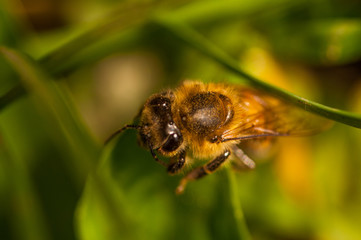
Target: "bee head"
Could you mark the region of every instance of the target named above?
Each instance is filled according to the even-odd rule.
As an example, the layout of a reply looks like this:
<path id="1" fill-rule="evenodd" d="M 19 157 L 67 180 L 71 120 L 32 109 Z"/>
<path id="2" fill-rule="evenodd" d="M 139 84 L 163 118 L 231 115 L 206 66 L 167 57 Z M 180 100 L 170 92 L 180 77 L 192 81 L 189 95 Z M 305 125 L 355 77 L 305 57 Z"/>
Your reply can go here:
<path id="1" fill-rule="evenodd" d="M 174 97 L 173 92 L 167 91 L 162 93 L 153 95 L 148 99 L 141 112 L 140 119 L 140 123 L 139 138 L 140 144 L 153 150 L 157 150 L 164 155 L 170 155 L 178 149 L 181 145 L 183 141 L 183 137 L 177 125 L 173 120 L 172 109 L 172 105 Z"/>

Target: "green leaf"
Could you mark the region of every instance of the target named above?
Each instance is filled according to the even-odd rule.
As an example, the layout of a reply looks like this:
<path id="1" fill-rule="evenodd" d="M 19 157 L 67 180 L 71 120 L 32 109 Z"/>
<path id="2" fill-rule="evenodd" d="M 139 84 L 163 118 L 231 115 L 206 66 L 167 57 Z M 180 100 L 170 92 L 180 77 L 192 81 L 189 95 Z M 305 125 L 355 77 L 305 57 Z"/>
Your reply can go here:
<path id="1" fill-rule="evenodd" d="M 30 92 L 44 112 L 50 117 L 55 119 L 60 128 L 63 130 L 64 136 L 69 143 L 71 148 L 77 153 L 80 151 L 84 154 L 82 157 L 86 156 L 82 165 L 78 168 L 80 173 L 83 165 L 87 166 L 90 168 L 94 166 L 100 154 L 100 149 L 90 137 L 83 125 L 76 115 L 74 109 L 69 108 L 70 104 L 68 100 L 53 81 L 41 71 L 34 61 L 22 54 L 4 47 L 0 47 L 0 52 L 18 74 L 23 85 L 27 92 Z M 83 145 L 79 149 L 79 144 Z"/>
<path id="2" fill-rule="evenodd" d="M 2 47 L 0 53 L 11 65 L 20 77 L 22 83 L 38 107 L 40 111 L 49 122 L 48 130 L 61 148 L 72 157 L 63 159 L 68 167 L 68 171 L 73 177 L 74 183 L 78 189 L 82 189 L 89 174 L 90 176 L 90 184 L 103 203 L 104 209 L 111 221 L 119 224 L 112 229 L 123 236 L 127 236 L 128 232 L 124 226 L 126 222 L 122 209 L 124 207 L 112 191 L 109 176 L 96 171 L 97 165 L 101 157 L 101 152 L 100 145 L 95 142 L 92 138 L 74 109 L 71 102 L 69 101 L 70 97 L 55 84 L 57 83 L 44 74 L 34 61 L 28 57 L 18 52 Z"/>

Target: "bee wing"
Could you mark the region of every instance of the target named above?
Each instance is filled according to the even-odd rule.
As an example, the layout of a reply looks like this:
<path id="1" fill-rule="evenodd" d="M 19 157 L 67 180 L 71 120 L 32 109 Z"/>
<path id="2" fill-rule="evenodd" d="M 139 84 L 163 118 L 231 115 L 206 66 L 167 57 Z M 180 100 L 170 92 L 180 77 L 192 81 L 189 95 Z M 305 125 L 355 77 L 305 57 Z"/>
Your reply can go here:
<path id="1" fill-rule="evenodd" d="M 247 112 L 253 112 L 250 114 L 244 114 L 244 118 L 241 119 L 238 124 L 229 129 L 222 134 L 222 142 L 233 140 L 241 140 L 266 137 L 289 136 L 306 136 L 315 134 L 323 131 L 330 127 L 332 122 L 326 119 L 284 102 L 269 96 L 264 96 L 253 92 L 249 92 L 244 97 L 248 102 L 251 98 L 257 106 L 253 108 L 251 104 Z"/>

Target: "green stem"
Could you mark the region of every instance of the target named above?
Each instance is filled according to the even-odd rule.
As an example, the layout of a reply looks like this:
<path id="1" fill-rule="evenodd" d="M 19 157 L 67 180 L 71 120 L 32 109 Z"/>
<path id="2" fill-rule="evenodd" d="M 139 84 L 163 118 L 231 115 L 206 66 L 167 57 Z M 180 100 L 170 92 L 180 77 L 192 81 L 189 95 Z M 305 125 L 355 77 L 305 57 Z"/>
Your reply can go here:
<path id="1" fill-rule="evenodd" d="M 220 64 L 225 68 L 234 73 L 245 80 L 254 87 L 265 91 L 281 98 L 306 110 L 322 116 L 357 128 L 361 128 L 361 115 L 354 113 L 330 107 L 304 98 L 296 95 L 277 87 L 262 81 L 248 74 L 238 67 L 238 62 L 229 56 L 229 55 L 198 32 L 185 24 L 171 18 L 158 18 L 156 22 L 170 32 L 176 37 L 188 45 L 196 49 Z"/>
<path id="2" fill-rule="evenodd" d="M 234 215 L 237 225 L 237 227 L 240 237 L 241 240 L 250 240 L 251 236 L 247 227 L 242 209 L 238 191 L 238 187 L 234 172 L 233 172 L 231 168 L 227 168 L 228 175 L 230 188 L 230 197 L 232 205 Z"/>

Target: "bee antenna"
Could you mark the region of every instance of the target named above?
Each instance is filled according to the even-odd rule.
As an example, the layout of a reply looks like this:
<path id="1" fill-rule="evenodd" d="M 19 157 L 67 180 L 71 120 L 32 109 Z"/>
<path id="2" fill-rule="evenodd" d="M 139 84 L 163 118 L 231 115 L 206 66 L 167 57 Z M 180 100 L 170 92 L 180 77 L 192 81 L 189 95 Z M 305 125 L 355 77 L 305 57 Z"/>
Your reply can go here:
<path id="1" fill-rule="evenodd" d="M 138 125 L 125 125 L 125 126 L 119 129 L 115 132 L 109 137 L 107 139 L 104 144 L 105 145 L 107 145 L 112 139 L 125 130 L 130 129 L 139 129 L 142 127 Z"/>

